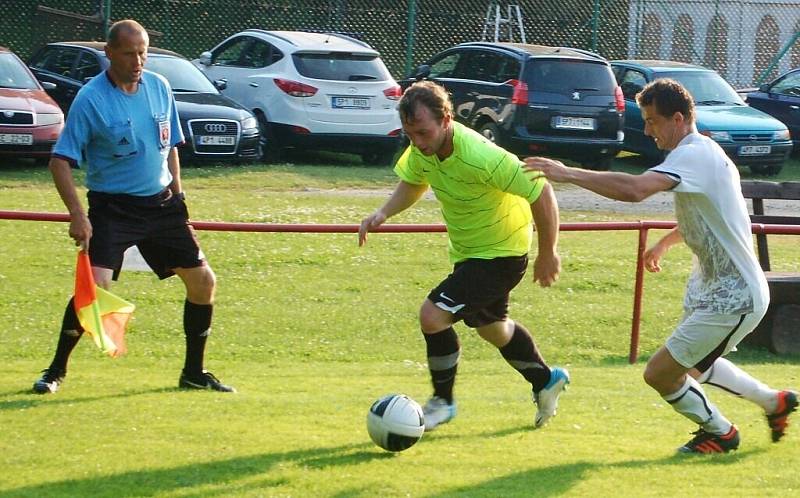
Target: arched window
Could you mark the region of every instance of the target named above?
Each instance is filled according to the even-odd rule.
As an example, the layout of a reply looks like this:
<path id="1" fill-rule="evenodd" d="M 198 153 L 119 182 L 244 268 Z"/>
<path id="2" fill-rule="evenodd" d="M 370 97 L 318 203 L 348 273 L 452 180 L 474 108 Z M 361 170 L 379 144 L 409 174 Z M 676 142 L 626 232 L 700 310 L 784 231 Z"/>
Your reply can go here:
<path id="1" fill-rule="evenodd" d="M 755 83 L 770 64 L 771 64 L 779 49 L 779 38 L 780 34 L 778 25 L 774 17 L 770 15 L 766 15 L 762 19 L 758 26 L 756 31 L 754 51 L 754 70 L 753 79 Z M 777 65 L 765 76 L 764 81 L 768 81 L 774 78 L 778 75 Z"/>
<path id="2" fill-rule="evenodd" d="M 705 43 L 704 65 L 717 71 L 723 78 L 727 76 L 728 64 L 727 58 L 728 38 L 728 25 L 723 16 L 717 14 L 712 19 L 708 26 Z"/>
<path id="3" fill-rule="evenodd" d="M 681 14 L 676 21 L 673 28 L 671 52 L 670 58 L 675 61 L 690 63 L 693 62 L 693 52 L 694 26 L 692 18 L 686 14 Z"/>
<path id="4" fill-rule="evenodd" d="M 797 39 L 794 44 L 791 51 L 791 68 L 795 68 L 800 67 L 800 39 Z M 794 28 L 794 33 L 800 32 L 800 21 L 799 19 Z"/>
<path id="5" fill-rule="evenodd" d="M 659 52 L 662 40 L 662 25 L 658 15 L 649 12 L 644 18 L 640 39 L 638 57 L 642 59 L 659 59 Z"/>

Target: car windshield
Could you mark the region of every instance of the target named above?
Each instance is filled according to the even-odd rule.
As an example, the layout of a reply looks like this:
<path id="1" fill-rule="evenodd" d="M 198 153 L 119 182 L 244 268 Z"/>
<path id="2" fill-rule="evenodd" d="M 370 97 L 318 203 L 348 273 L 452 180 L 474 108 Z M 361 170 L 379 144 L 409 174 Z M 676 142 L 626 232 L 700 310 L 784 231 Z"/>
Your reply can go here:
<path id="1" fill-rule="evenodd" d="M 317 79 L 345 81 L 385 81 L 391 78 L 390 74 L 378 56 L 346 53 L 295 53 L 292 57 L 298 72 L 305 77 Z"/>
<path id="2" fill-rule="evenodd" d="M 0 88 L 27 89 L 39 89 L 37 82 L 26 69 L 22 63 L 11 53 L 2 53 L 0 56 Z"/>
<path id="3" fill-rule="evenodd" d="M 694 99 L 697 105 L 744 105 L 744 102 L 734 89 L 720 76 L 716 72 L 708 71 L 679 72 L 672 72 L 658 73 L 658 78 L 670 78 L 679 82 L 687 89 Z"/>
<path id="4" fill-rule="evenodd" d="M 525 77 L 530 90 L 541 92 L 568 94 L 574 91 L 595 92 L 599 94 L 612 95 L 616 84 L 609 67 L 603 64 L 573 60 L 559 60 L 533 59 L 532 63 L 528 64 Z"/>
<path id="5" fill-rule="evenodd" d="M 165 77 L 168 81 L 173 91 L 178 92 L 211 93 L 215 94 L 219 93 L 216 88 L 203 73 L 187 60 L 175 57 L 155 56 L 151 54 L 148 58 L 145 65 L 146 68 Z"/>

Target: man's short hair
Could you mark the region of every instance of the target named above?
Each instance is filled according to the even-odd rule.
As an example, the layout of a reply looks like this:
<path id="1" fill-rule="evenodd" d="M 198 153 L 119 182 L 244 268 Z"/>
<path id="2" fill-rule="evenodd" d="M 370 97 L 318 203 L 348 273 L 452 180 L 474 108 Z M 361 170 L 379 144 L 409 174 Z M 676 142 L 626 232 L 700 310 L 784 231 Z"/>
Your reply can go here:
<path id="1" fill-rule="evenodd" d="M 661 78 L 653 81 L 646 85 L 636 96 L 637 103 L 641 107 L 655 104 L 656 112 L 660 115 L 666 117 L 671 117 L 677 112 L 681 113 L 688 122 L 694 122 L 694 110 L 695 104 L 692 96 L 680 83 L 672 79 L 666 78 Z"/>
<path id="2" fill-rule="evenodd" d="M 398 104 L 398 109 L 402 123 L 413 121 L 418 108 L 421 106 L 427 107 L 437 121 L 441 122 L 445 115 L 452 115 L 452 105 L 447 91 L 441 86 L 431 81 L 420 81 L 413 84 L 405 90 Z"/>
<path id="3" fill-rule="evenodd" d="M 106 42 L 107 46 L 115 47 L 119 45 L 120 37 L 124 34 L 128 34 L 141 32 L 146 39 L 149 40 L 147 32 L 141 24 L 134 20 L 130 19 L 114 22 L 109 29 Z"/>

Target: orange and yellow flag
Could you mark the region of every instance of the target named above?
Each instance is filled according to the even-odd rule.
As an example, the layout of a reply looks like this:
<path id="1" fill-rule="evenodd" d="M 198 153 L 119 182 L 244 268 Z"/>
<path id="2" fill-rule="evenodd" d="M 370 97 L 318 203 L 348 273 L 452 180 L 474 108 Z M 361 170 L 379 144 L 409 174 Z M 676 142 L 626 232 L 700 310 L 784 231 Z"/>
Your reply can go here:
<path id="1" fill-rule="evenodd" d="M 82 249 L 78 254 L 74 298 L 74 306 L 80 324 L 93 338 L 96 345 L 104 352 L 113 357 L 120 356 L 126 352 L 124 337 L 127 324 L 135 308 L 134 305 L 97 286 L 94 281 L 88 254 Z"/>

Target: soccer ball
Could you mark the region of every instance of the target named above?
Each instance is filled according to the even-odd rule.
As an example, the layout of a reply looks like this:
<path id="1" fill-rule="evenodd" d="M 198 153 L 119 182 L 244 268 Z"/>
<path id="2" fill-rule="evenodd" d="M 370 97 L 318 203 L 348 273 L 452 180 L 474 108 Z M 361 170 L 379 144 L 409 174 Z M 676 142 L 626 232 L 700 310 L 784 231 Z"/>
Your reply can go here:
<path id="1" fill-rule="evenodd" d="M 367 415 L 367 431 L 375 444 L 386 450 L 394 452 L 402 451 L 414 445 L 422 436 L 424 432 L 424 417 L 422 409 L 418 403 L 405 395 L 399 394 L 392 394 L 381 398 L 373 403 Z"/>

